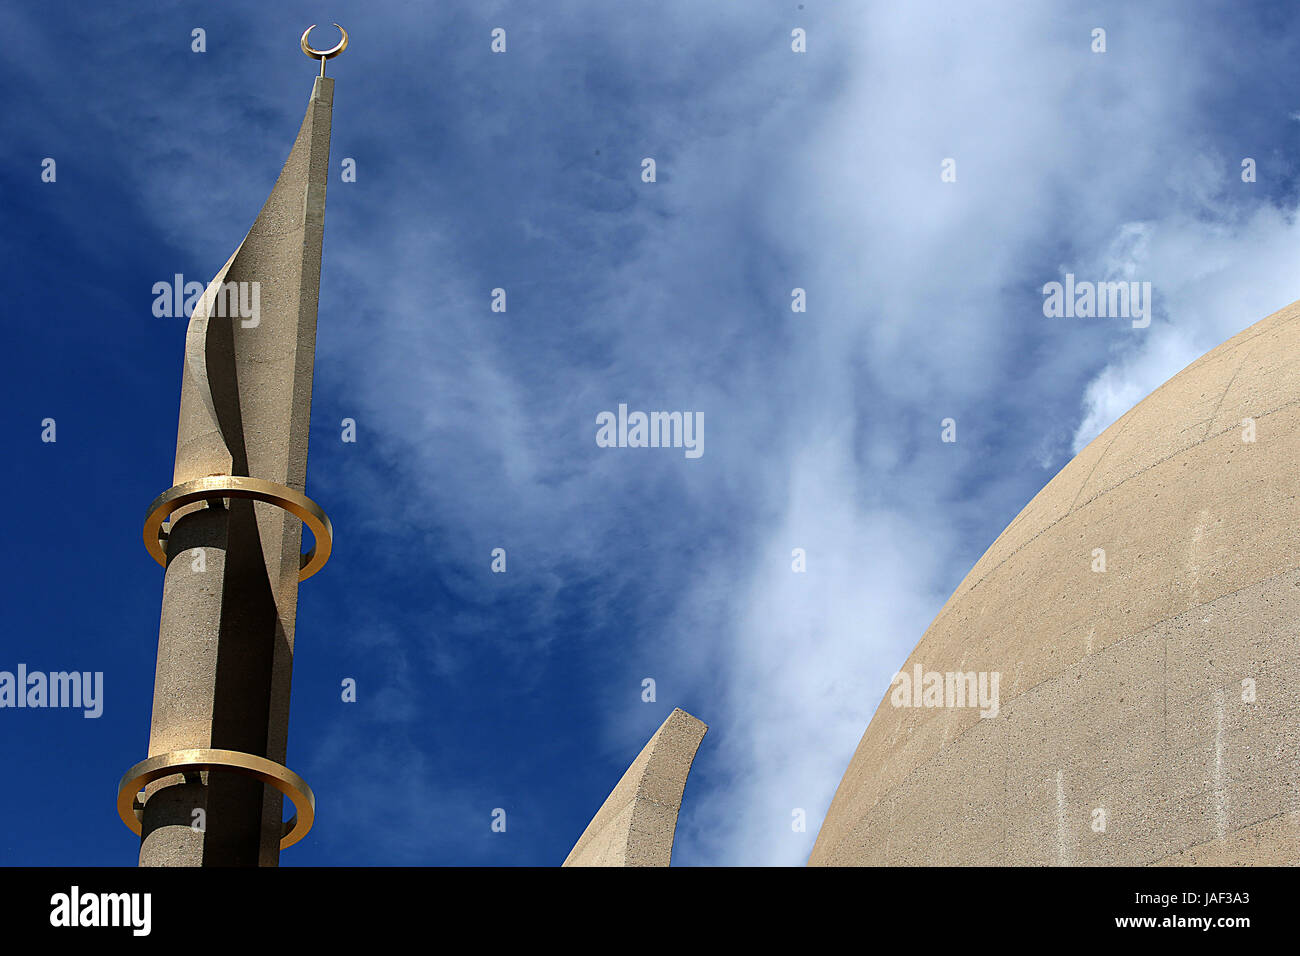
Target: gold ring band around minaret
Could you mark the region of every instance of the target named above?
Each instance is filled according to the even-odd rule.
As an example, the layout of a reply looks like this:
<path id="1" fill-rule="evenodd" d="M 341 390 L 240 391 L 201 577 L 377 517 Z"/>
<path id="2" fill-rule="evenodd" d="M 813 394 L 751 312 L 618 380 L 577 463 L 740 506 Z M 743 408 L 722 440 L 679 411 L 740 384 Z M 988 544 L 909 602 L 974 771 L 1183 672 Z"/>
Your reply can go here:
<path id="1" fill-rule="evenodd" d="M 297 813 L 289 820 L 284 822 L 279 846 L 282 851 L 305 837 L 313 824 L 315 812 L 314 794 L 303 778 L 285 767 L 265 757 L 224 749 L 187 749 L 152 756 L 130 768 L 119 782 L 117 801 L 119 815 L 128 828 L 138 835 L 142 834 L 143 806 L 138 797 L 139 792 L 152 781 L 176 774 L 187 774 L 206 771 L 230 771 L 253 777 L 276 788 L 293 802 Z"/>
<path id="2" fill-rule="evenodd" d="M 305 580 L 321 569 L 330 556 L 333 542 L 332 524 L 324 511 L 312 500 L 300 492 L 269 480 L 244 476 L 219 475 L 195 479 L 174 486 L 156 498 L 149 508 L 143 531 L 145 546 L 157 562 L 165 568 L 167 564 L 166 544 L 168 532 L 162 529 L 163 522 L 178 509 L 196 502 L 216 499 L 241 498 L 271 503 L 293 514 L 310 528 L 315 538 L 315 545 L 306 553 L 301 555 L 299 581 Z"/>

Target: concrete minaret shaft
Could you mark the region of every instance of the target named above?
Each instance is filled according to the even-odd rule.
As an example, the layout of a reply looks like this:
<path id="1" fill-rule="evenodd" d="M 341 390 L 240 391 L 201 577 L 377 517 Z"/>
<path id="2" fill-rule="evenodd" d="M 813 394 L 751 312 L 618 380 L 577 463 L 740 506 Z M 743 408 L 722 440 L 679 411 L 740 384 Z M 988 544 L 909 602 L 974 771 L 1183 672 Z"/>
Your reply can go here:
<path id="1" fill-rule="evenodd" d="M 304 782 L 285 767 L 298 582 L 317 569 L 331 546 L 328 520 L 304 494 L 334 80 L 317 77 L 302 127 L 270 196 L 242 243 L 214 280 L 190 319 L 187 336 L 173 488 L 153 503 L 145 542 L 166 567 L 148 759 L 127 772 L 119 791 L 119 809 L 128 825 L 141 831 L 140 866 L 277 865 L 281 847 L 297 841 L 311 823 L 313 797 Z M 287 834 L 282 824 L 284 793 L 298 804 L 297 825 Z M 302 518 L 312 526 L 317 538 L 314 556 L 301 555 Z M 159 541 L 159 522 L 169 514 L 172 523 Z"/>

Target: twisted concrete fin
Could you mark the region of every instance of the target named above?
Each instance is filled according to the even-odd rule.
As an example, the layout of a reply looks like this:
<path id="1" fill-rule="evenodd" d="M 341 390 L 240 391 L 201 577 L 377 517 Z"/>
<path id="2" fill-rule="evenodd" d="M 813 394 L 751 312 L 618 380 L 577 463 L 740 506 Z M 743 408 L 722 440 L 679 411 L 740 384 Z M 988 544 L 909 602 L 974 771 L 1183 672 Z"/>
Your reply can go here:
<path id="1" fill-rule="evenodd" d="M 245 474 L 269 479 L 304 490 L 307 422 L 309 414 L 332 105 L 333 79 L 317 78 L 299 133 L 274 187 L 248 233 L 196 304 L 188 327 L 174 482 L 213 474 Z M 225 285 L 235 292 L 234 305 L 256 303 L 257 315 L 251 318 L 227 307 L 232 301 L 220 293 Z"/>
<path id="2" fill-rule="evenodd" d="M 709 727 L 701 721 L 677 707 L 665 720 L 630 766 L 588 826 L 562 866 L 669 866 L 676 825 L 686 780 L 699 746 Z"/>

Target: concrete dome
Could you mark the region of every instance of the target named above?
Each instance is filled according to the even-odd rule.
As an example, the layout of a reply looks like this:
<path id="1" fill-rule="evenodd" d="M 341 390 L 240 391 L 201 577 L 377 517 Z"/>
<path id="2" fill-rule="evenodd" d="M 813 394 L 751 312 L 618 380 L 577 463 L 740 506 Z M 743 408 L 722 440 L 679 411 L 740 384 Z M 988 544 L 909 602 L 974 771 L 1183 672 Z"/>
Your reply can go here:
<path id="1" fill-rule="evenodd" d="M 976 564 L 925 633 L 871 721 L 836 792 L 809 863 L 836 864 L 1292 864 L 1300 862 L 1300 397 L 1300 301 L 1236 335 L 1173 377 L 1094 440 L 1029 503 Z M 933 707 L 911 686 L 919 666 L 926 689 L 944 674 L 999 675 L 996 717 L 961 703 L 953 690 L 971 687 L 968 680 L 946 679 L 952 697 Z"/>

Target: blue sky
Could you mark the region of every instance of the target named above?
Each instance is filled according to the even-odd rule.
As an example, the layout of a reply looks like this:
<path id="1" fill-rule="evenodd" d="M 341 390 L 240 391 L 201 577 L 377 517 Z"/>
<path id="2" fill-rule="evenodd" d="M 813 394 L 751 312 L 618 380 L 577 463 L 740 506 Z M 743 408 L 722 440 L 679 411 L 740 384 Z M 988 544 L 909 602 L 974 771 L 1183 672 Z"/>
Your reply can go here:
<path id="1" fill-rule="evenodd" d="M 132 865 L 138 848 L 113 811 L 117 777 L 146 754 L 162 577 L 139 538 L 145 508 L 172 477 L 185 321 L 153 316 L 151 287 L 179 272 L 206 282 L 232 253 L 268 194 L 301 121 L 316 69 L 295 47 L 306 24 L 343 22 L 353 45 L 329 67 L 336 85 L 308 487 L 336 526 L 334 558 L 301 588 L 288 762 L 317 792 L 317 828 L 281 864 L 559 864 L 646 738 L 676 705 L 710 724 L 685 795 L 675 864 L 802 864 L 846 763 L 896 670 L 967 570 L 1031 497 L 1095 434 L 1202 352 L 1297 297 L 1298 12 L 1288 4 L 735 2 L 443 2 L 7 5 L 0 9 L 5 127 L 0 142 L 0 274 L 8 291 L 0 427 L 6 443 L 3 669 L 104 671 L 104 716 L 64 710 L 0 710 L 0 864 Z M 1153 322 L 1044 318 L 1042 288 L 1065 275 L 1152 282 Z M 596 446 L 596 415 L 619 406 L 703 413 L 705 453 Z M 494 287 L 507 289 L 508 312 L 489 310 Z M 340 441 L 342 418 L 357 420 L 357 443 Z M 791 572 L 791 549 L 806 549 L 807 573 Z M 490 572 L 495 547 L 507 549 L 507 573 Z M 791 51 L 792 29 L 807 30 L 807 53 Z M 791 289 L 806 289 L 807 312 L 791 311 Z M 346 677 L 358 681 L 357 703 L 339 699 Z M 41 442 L 42 419 L 56 419 L 57 442 Z M 207 52 L 191 53 L 192 29 L 205 29 Z M 1258 181 L 1241 181 L 1242 158 L 1256 160 Z M 490 831 L 495 807 L 507 810 L 507 832 Z M 495 27 L 506 29 L 507 52 L 490 52 Z M 641 182 L 643 158 L 656 160 L 657 182 Z M 57 181 L 41 182 L 43 158 L 56 159 Z M 791 831 L 793 809 L 807 811 L 807 832 Z M 656 680 L 657 701 L 641 701 L 643 678 Z M 940 181 L 944 159 L 956 159 L 957 181 Z M 1106 29 L 1106 53 L 1091 51 L 1095 27 Z M 939 440 L 950 416 L 959 440 Z"/>

